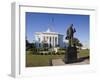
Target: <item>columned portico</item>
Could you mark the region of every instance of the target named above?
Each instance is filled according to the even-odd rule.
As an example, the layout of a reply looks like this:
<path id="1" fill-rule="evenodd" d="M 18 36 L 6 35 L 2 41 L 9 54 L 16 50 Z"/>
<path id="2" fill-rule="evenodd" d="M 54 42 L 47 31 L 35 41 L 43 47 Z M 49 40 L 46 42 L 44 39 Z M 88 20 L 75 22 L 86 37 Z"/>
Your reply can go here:
<path id="1" fill-rule="evenodd" d="M 36 32 L 35 35 L 36 43 L 37 47 L 41 47 L 37 45 L 40 45 L 38 43 L 42 44 L 41 45 L 45 44 L 49 47 L 57 47 L 58 44 L 61 48 L 61 46 L 63 43 L 63 35 L 60 34 L 56 32 L 51 32 L 49 28 L 46 32 Z M 62 37 L 61 38 L 61 36 L 62 36 Z"/>

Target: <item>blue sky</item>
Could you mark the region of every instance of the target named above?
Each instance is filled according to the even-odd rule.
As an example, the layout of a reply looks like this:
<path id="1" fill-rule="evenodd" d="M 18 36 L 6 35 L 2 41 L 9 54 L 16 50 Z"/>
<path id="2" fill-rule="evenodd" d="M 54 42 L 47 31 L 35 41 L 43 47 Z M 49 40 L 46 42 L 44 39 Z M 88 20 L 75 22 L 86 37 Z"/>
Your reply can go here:
<path id="1" fill-rule="evenodd" d="M 64 35 L 64 40 L 65 38 L 66 31 L 70 24 L 73 24 L 75 29 L 76 29 L 75 37 L 77 37 L 80 41 L 81 42 L 84 44 L 88 45 L 89 47 L 89 15 L 82 15 L 66 14 L 58 14 L 44 13 L 40 13 L 26 12 L 26 35 L 29 42 L 32 42 L 34 39 L 34 33 L 37 32 L 44 32 L 49 28 L 52 30 L 50 31 L 58 32 Z"/>

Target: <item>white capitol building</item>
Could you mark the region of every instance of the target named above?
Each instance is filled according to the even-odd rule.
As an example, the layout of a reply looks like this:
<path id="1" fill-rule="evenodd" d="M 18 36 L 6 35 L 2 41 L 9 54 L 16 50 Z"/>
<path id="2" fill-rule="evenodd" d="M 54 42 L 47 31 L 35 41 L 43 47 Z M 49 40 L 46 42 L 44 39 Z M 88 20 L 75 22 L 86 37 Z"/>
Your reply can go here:
<path id="1" fill-rule="evenodd" d="M 59 33 L 55 32 L 51 32 L 49 28 L 48 29 L 46 32 L 36 32 L 35 35 L 36 47 L 39 48 L 43 47 L 43 44 L 46 44 L 46 47 L 50 48 L 53 47 L 58 47 L 58 46 L 60 47 L 64 47 L 63 42 L 64 44 L 63 39 L 63 35 Z"/>

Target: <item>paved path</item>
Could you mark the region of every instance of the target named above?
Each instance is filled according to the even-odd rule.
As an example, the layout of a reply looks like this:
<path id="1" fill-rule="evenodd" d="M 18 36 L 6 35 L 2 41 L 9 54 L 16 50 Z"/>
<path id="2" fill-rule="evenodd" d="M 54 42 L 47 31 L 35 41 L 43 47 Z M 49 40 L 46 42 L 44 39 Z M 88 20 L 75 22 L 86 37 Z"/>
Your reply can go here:
<path id="1" fill-rule="evenodd" d="M 65 64 L 62 59 L 53 59 L 52 62 L 53 67 L 54 66 L 61 65 L 65 65 Z"/>
<path id="2" fill-rule="evenodd" d="M 65 64 L 63 60 L 61 59 L 54 59 L 52 60 L 52 64 L 53 66 L 64 65 L 78 65 L 89 64 L 89 60 L 87 59 L 81 62 L 72 63 L 68 64 Z"/>

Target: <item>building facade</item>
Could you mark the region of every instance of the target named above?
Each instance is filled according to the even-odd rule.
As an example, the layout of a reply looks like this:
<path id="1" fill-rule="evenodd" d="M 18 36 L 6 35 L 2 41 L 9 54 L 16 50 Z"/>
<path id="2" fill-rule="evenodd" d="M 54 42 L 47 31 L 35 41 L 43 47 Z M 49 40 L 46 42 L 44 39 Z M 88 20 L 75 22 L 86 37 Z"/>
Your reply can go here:
<path id="1" fill-rule="evenodd" d="M 35 34 L 36 46 L 37 48 L 48 47 L 48 48 L 55 47 L 63 47 L 63 35 L 59 33 L 55 32 L 51 32 L 49 28 L 46 32 L 36 32 Z"/>

